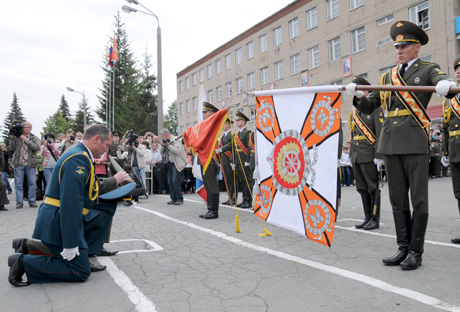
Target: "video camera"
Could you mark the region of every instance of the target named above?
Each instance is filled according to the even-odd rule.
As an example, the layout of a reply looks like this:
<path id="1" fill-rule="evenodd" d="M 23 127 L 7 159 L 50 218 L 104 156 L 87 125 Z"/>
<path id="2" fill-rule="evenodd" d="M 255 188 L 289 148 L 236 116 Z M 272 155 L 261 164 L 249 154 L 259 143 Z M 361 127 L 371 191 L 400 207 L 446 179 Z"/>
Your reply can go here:
<path id="1" fill-rule="evenodd" d="M 134 130 L 129 130 L 127 136 L 128 140 L 127 144 L 130 146 L 131 146 L 136 143 L 136 141 L 138 137 L 138 135 L 134 133 Z"/>
<path id="2" fill-rule="evenodd" d="M 23 124 L 15 121 L 11 126 L 9 131 L 9 135 L 13 135 L 19 138 L 22 135 L 23 131 Z"/>

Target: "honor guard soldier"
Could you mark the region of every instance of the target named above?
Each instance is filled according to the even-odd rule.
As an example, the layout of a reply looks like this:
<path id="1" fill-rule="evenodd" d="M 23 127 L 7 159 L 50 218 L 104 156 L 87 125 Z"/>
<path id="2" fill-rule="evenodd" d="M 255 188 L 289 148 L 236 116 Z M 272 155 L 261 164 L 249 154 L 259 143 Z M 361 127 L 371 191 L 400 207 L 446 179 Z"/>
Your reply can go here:
<path id="1" fill-rule="evenodd" d="M 112 143 L 108 151 L 108 155 L 112 156 L 117 162 L 121 168 L 124 165 L 123 160 L 117 158 L 117 152 L 120 146 L 120 149 L 122 145 L 120 142 L 120 137 L 121 135 L 119 131 L 113 131 L 112 134 Z M 114 173 L 116 172 L 113 168 L 109 169 Z"/>
<path id="2" fill-rule="evenodd" d="M 235 135 L 236 142 L 235 165 L 236 163 L 237 174 L 239 181 L 242 187 L 243 197 L 243 201 L 236 207 L 245 208 L 252 208 L 252 199 L 251 192 L 253 184 L 252 174 L 249 166 L 250 162 L 249 143 L 249 139 L 251 131 L 246 128 L 246 124 L 249 118 L 241 112 L 237 110 L 236 115 L 236 126 L 240 129 L 237 135 Z"/>
<path id="3" fill-rule="evenodd" d="M 429 127 L 430 120 L 425 110 L 433 94 L 426 92 L 410 92 L 392 91 L 384 92 L 374 91 L 366 97 L 362 91 L 357 91 L 355 83 L 350 83 L 346 88 L 348 94 L 354 96 L 353 103 L 358 110 L 369 115 L 385 101 L 388 112 L 387 118 L 383 125 L 376 151 L 383 154 L 388 180 L 390 201 L 392 206 L 395 225 L 397 243 L 399 247 L 397 253 L 391 257 L 383 259 L 383 264 L 391 266 L 399 265 L 402 269 L 409 270 L 417 269 L 422 263 L 422 256 L 424 249 L 424 241 L 428 220 L 428 179 Z M 429 39 L 426 33 L 421 28 L 414 24 L 406 21 L 398 21 L 391 26 L 390 35 L 394 42 L 398 65 L 382 75 L 380 85 L 411 86 L 436 86 L 436 92 L 441 96 L 447 96 L 451 85 L 455 87 L 456 83 L 447 80 L 447 75 L 440 70 L 439 65 L 432 63 L 422 62 L 418 57 L 421 46 L 427 44 Z M 412 203 L 413 212 L 412 217 L 409 204 Z M 409 202 L 409 189 L 411 198 Z"/>
<path id="4" fill-rule="evenodd" d="M 207 193 L 207 206 L 208 210 L 206 214 L 199 215 L 200 218 L 209 219 L 214 219 L 218 218 L 219 202 L 220 191 L 217 176 L 219 172 L 217 161 L 215 153 L 208 166 L 205 174 L 203 174 L 203 166 L 201 165 L 201 161 L 199 161 L 202 175 L 203 183 Z M 219 111 L 216 107 L 211 104 L 207 102 L 203 102 L 203 120 L 207 119 L 215 113 Z"/>
<path id="5" fill-rule="evenodd" d="M 224 132 L 218 143 L 219 147 L 217 150 L 221 155 L 222 164 L 222 168 L 226 181 L 229 193 L 232 200 L 232 205 L 236 206 L 237 196 L 238 192 L 235 186 L 236 178 L 235 173 L 235 166 L 233 163 L 235 150 L 236 148 L 234 144 L 234 137 L 231 130 L 231 125 L 234 122 L 227 119 L 222 128 Z M 230 199 L 221 204 L 230 205 Z"/>
<path id="6" fill-rule="evenodd" d="M 380 208 L 380 196 L 378 171 L 382 163 L 382 155 L 376 151 L 376 147 L 378 138 L 384 118 L 383 108 L 379 107 L 370 114 L 365 114 L 354 108 L 350 114 L 349 121 L 351 136 L 351 142 L 350 155 L 352 162 L 352 169 L 354 173 L 356 188 L 362 199 L 365 219 L 362 223 L 355 225 L 357 229 L 371 230 L 379 228 Z M 367 80 L 359 76 L 354 76 L 352 82 L 358 85 L 371 85 Z"/>
<path id="7" fill-rule="evenodd" d="M 444 125 L 447 129 L 448 135 L 444 135 L 446 155 L 443 157 L 445 163 L 447 159 L 450 164 L 454 195 L 457 200 L 458 207 L 460 212 L 460 96 L 458 93 L 455 97 L 449 100 L 445 99 L 443 103 Z M 455 75 L 457 82 L 460 83 L 460 54 L 456 58 L 454 63 Z M 455 244 L 460 244 L 460 236 L 450 240 Z"/>

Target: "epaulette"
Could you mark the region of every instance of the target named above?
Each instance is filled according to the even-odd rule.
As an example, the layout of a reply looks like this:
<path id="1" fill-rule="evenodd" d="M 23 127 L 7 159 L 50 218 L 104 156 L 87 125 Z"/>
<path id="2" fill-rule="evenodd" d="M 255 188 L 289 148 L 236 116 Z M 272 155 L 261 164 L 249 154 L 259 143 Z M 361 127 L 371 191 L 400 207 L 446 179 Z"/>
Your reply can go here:
<path id="1" fill-rule="evenodd" d="M 421 64 L 426 65 L 433 65 L 431 66 L 437 65 L 435 63 L 425 62 L 421 62 Z"/>

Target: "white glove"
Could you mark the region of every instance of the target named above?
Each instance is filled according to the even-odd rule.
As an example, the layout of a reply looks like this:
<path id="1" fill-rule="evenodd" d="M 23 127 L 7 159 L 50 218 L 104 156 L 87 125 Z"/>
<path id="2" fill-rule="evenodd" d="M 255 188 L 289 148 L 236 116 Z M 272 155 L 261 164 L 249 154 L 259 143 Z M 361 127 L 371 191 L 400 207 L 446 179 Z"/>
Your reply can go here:
<path id="1" fill-rule="evenodd" d="M 218 153 L 222 153 L 222 148 L 218 148 L 214 150 L 216 151 L 214 152 Z"/>
<path id="2" fill-rule="evenodd" d="M 70 261 L 74 259 L 75 257 L 80 255 L 79 250 L 79 246 L 72 248 L 64 248 L 62 252 L 60 253 L 62 257 L 66 260 Z"/>
<path id="3" fill-rule="evenodd" d="M 230 165 L 232 169 L 232 171 L 235 171 L 235 164 L 231 163 L 230 164 Z"/>
<path id="4" fill-rule="evenodd" d="M 244 165 L 245 167 L 249 167 L 249 163 L 247 162 L 245 162 Z"/>
<path id="5" fill-rule="evenodd" d="M 356 88 L 356 84 L 354 83 L 349 83 L 346 87 L 346 91 L 348 95 L 352 96 L 356 96 L 358 98 L 362 98 L 364 96 L 364 92 L 362 91 L 357 91 Z"/>
<path id="6" fill-rule="evenodd" d="M 377 167 L 378 171 L 382 170 L 381 169 L 381 165 L 382 167 L 383 160 L 381 159 L 374 158 L 374 163 Z"/>
<path id="7" fill-rule="evenodd" d="M 441 97 L 442 97 L 446 96 L 449 92 L 450 87 L 456 87 L 457 85 L 455 82 L 446 80 L 442 80 L 438 82 L 435 88 L 438 96 Z"/>
<path id="8" fill-rule="evenodd" d="M 449 166 L 449 156 L 445 156 L 447 155 L 443 156 L 441 159 L 441 162 L 445 168 L 446 167 Z"/>

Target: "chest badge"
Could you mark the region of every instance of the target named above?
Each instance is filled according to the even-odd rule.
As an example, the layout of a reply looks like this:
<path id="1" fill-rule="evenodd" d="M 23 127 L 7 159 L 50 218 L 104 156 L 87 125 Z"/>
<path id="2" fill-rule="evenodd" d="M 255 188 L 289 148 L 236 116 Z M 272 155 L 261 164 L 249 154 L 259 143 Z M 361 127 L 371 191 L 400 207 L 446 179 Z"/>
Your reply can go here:
<path id="1" fill-rule="evenodd" d="M 414 84 L 419 84 L 420 82 L 420 78 L 418 77 L 416 77 L 414 81 L 416 83 Z"/>

